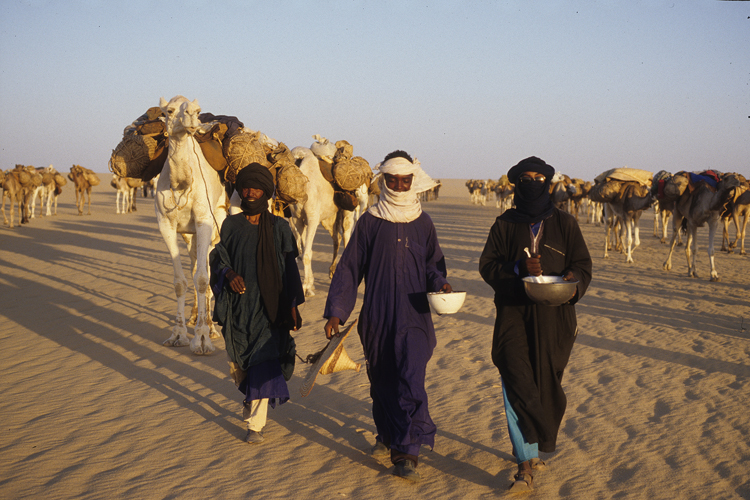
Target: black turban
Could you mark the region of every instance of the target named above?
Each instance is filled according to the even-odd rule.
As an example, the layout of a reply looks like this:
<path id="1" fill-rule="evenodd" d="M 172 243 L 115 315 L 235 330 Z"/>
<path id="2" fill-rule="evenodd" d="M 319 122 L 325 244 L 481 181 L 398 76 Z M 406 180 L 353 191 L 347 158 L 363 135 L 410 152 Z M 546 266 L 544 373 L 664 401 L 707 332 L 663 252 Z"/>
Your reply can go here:
<path id="1" fill-rule="evenodd" d="M 548 164 L 543 160 L 537 157 L 532 156 L 523 160 L 509 170 L 507 175 L 510 182 L 515 185 L 518 184 L 518 178 L 522 173 L 530 171 L 539 173 L 545 176 L 547 180 L 551 180 L 555 172 L 555 168 Z"/>
<path id="2" fill-rule="evenodd" d="M 253 162 L 246 166 L 239 171 L 235 180 L 235 188 L 239 193 L 244 188 L 262 189 L 267 200 L 273 197 L 275 187 L 273 177 L 268 168 L 258 163 Z"/>
<path id="3" fill-rule="evenodd" d="M 514 198 L 515 208 L 506 211 L 499 217 L 503 220 L 515 223 L 534 224 L 547 218 L 554 212 L 554 205 L 551 200 L 549 188 L 553 177 L 555 173 L 555 169 L 542 160 L 536 157 L 530 157 L 523 160 L 509 170 L 507 175 L 510 182 L 514 184 Z M 546 180 L 542 183 L 534 182 L 523 184 L 518 182 L 519 178 L 525 172 L 536 172 L 544 176 Z"/>

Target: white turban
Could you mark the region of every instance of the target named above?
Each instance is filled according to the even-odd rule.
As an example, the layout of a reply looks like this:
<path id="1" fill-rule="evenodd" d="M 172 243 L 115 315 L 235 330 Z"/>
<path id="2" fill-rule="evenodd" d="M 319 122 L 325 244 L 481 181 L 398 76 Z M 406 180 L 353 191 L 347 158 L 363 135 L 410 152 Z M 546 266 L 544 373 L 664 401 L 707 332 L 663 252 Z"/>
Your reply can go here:
<path id="1" fill-rule="evenodd" d="M 428 176 L 420 166 L 420 162 L 416 159 L 412 162 L 402 157 L 394 157 L 376 166 L 380 173 L 378 183 L 381 192 L 378 202 L 369 208 L 368 212 L 377 217 L 391 222 L 400 223 L 412 222 L 422 214 L 421 205 L 417 195 L 434 187 L 438 184 Z M 413 174 L 411 190 L 404 192 L 397 192 L 387 188 L 383 174 L 407 176 Z"/>

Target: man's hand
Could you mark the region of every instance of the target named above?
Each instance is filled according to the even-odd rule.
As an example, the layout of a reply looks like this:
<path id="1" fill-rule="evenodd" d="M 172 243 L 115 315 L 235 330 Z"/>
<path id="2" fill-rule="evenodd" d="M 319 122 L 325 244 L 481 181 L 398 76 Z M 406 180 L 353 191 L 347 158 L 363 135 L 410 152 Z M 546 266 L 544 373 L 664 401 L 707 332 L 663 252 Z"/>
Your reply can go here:
<path id="1" fill-rule="evenodd" d="M 339 331 L 340 319 L 336 317 L 330 317 L 324 327 L 325 335 L 326 333 L 326 338 L 330 339 L 334 336 L 339 336 Z"/>
<path id="2" fill-rule="evenodd" d="M 440 290 L 440 292 L 449 293 L 450 293 L 453 291 L 452 287 L 449 283 L 445 283 Z"/>
<path id="3" fill-rule="evenodd" d="M 229 285 L 232 290 L 233 291 L 239 294 L 243 294 L 245 291 L 245 286 L 243 278 L 232 270 L 231 269 L 227 271 L 225 276 L 229 281 Z"/>
<path id="4" fill-rule="evenodd" d="M 299 313 L 297 306 L 293 306 L 291 310 L 291 314 L 294 324 L 293 331 L 297 331 L 301 328 L 302 324 L 302 319 Z"/>
<path id="5" fill-rule="evenodd" d="M 567 271 L 563 277 L 564 282 L 565 281 L 576 281 L 576 277 L 572 271 Z M 577 292 L 577 287 L 569 299 L 570 300 L 571 300 L 576 296 Z"/>
<path id="6" fill-rule="evenodd" d="M 542 270 L 541 266 L 540 255 L 536 254 L 532 254 L 529 258 L 520 260 L 519 265 L 519 272 L 522 277 L 527 276 L 542 276 Z"/>

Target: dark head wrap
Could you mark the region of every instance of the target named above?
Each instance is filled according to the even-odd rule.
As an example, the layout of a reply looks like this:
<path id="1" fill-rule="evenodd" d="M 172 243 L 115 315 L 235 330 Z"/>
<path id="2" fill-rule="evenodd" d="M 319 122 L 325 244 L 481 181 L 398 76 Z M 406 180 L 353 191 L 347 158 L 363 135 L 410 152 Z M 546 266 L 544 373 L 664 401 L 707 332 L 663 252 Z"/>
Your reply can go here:
<path id="1" fill-rule="evenodd" d="M 555 169 L 540 159 L 532 156 L 523 160 L 509 170 L 507 175 L 510 182 L 514 184 L 514 198 L 515 208 L 508 210 L 499 218 L 508 222 L 533 224 L 549 217 L 554 212 L 554 206 L 551 199 L 549 189 Z M 519 177 L 525 172 L 536 172 L 545 176 L 545 181 L 541 183 L 535 182 L 524 184 L 518 183 Z"/>
<path id="2" fill-rule="evenodd" d="M 271 323 L 278 324 L 283 315 L 279 313 L 279 305 L 283 291 L 283 286 L 275 246 L 273 231 L 274 216 L 268 211 L 268 202 L 274 194 L 275 187 L 273 177 L 268 168 L 258 163 L 251 163 L 239 171 L 235 180 L 235 188 L 240 194 L 243 188 L 263 189 L 263 196 L 255 201 L 243 198 L 241 206 L 244 215 L 260 215 L 259 222 L 259 237 L 256 257 L 258 282 L 263 303 Z"/>
<path id="3" fill-rule="evenodd" d="M 273 177 L 268 168 L 258 163 L 251 163 L 240 170 L 237 174 L 234 185 L 240 196 L 243 189 L 247 188 L 262 189 L 264 194 L 263 198 L 253 201 L 243 199 L 241 206 L 244 214 L 251 215 L 257 215 L 267 209 L 269 199 L 273 197 L 275 189 Z"/>

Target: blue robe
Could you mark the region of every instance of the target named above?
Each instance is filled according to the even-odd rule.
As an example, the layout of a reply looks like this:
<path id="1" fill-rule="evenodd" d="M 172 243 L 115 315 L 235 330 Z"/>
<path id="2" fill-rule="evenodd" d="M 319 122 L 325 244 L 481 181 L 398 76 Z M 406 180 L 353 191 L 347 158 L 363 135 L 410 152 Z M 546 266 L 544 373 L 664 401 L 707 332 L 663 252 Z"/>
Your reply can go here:
<path id="1" fill-rule="evenodd" d="M 357 222 L 351 238 L 343 253 L 331 283 L 324 314 L 326 318 L 337 317 L 343 322 L 347 321 L 355 305 L 358 287 L 363 278 L 365 282 L 364 301 L 359 315 L 358 330 L 366 359 L 373 403 L 373 413 L 379 441 L 412 455 L 417 455 L 420 444 L 434 446 L 435 425 L 429 415 L 425 381 L 426 366 L 436 345 L 436 339 L 426 292 L 439 291 L 447 281 L 444 257 L 438 243 L 435 228 L 429 216 L 424 212 L 415 220 L 408 223 L 393 223 L 366 213 Z"/>

